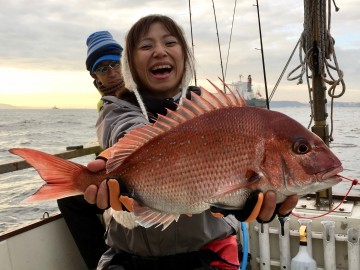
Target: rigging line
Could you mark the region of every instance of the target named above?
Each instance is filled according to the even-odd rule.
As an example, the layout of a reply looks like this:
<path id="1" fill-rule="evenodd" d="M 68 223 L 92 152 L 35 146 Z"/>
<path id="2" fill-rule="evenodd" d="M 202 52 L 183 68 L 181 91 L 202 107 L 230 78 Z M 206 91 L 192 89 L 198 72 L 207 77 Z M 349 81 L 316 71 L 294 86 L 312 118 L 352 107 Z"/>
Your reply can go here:
<path id="1" fill-rule="evenodd" d="M 222 73 L 222 78 L 225 83 L 224 71 L 223 67 L 221 51 L 220 44 L 218 29 L 217 24 L 216 14 L 214 0 L 212 0 L 213 6 L 213 8 L 215 23 L 217 36 L 219 52 L 220 60 L 221 69 Z M 226 89 L 225 85 L 223 85 L 223 89 L 226 94 Z"/>
<path id="2" fill-rule="evenodd" d="M 309 77 L 310 78 L 308 71 L 309 71 L 308 65 L 305 62 L 305 66 L 306 80 L 308 89 L 309 101 L 310 106 L 311 114 L 308 126 L 308 128 L 309 130 L 311 126 L 314 119 L 314 110 L 313 105 L 312 107 L 313 101 L 311 91 L 310 81 Z"/>
<path id="3" fill-rule="evenodd" d="M 284 73 L 285 73 L 288 66 L 298 46 L 300 42 L 301 38 L 300 38 L 297 43 L 292 52 L 286 64 L 285 65 L 283 70 L 279 77 L 279 78 L 274 87 L 274 88 L 271 93 L 269 97 L 269 100 L 270 102 L 273 97 L 281 80 L 282 80 Z M 289 73 L 288 77 L 289 79 L 290 74 L 292 74 L 298 67 L 297 68 Z M 294 79 L 297 78 L 296 76 Z M 300 64 L 299 67 L 301 67 Z"/>
<path id="4" fill-rule="evenodd" d="M 262 38 L 261 23 L 260 18 L 260 14 L 258 0 L 256 0 L 257 13 L 258 19 L 259 34 L 260 38 L 261 51 L 262 61 L 263 73 L 265 90 L 266 98 L 266 105 L 267 109 L 270 109 L 269 103 L 269 99 L 268 92 L 266 74 L 265 65 L 264 52 Z"/>
<path id="5" fill-rule="evenodd" d="M 226 77 L 227 72 L 228 60 L 230 51 L 230 47 L 232 38 L 232 34 L 234 21 L 235 14 L 237 2 L 237 0 L 235 0 L 233 15 L 232 22 L 231 30 L 230 35 L 229 44 L 228 49 L 226 62 L 225 69 L 225 75 L 224 82 Z"/>
<path id="6" fill-rule="evenodd" d="M 191 5 L 191 0 L 188 1 L 189 5 L 189 11 L 190 27 L 191 35 L 192 51 L 193 57 L 195 57 L 194 48 L 194 42 L 193 35 L 192 22 Z M 195 86 L 197 86 L 197 82 L 196 73 L 195 67 L 193 71 L 194 75 L 194 80 Z"/>

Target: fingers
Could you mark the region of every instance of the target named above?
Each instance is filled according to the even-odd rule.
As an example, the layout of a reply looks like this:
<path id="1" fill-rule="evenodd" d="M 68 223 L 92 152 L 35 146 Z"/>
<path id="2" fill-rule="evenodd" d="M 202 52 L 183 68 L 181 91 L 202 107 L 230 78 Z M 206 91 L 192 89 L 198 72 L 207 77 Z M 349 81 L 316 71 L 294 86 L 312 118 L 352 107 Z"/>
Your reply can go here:
<path id="1" fill-rule="evenodd" d="M 99 209 L 105 209 L 109 207 L 109 201 L 108 188 L 106 182 L 106 180 L 102 181 L 99 187 L 96 199 L 96 203 Z"/>
<path id="2" fill-rule="evenodd" d="M 98 189 L 95 185 L 91 185 L 85 190 L 84 194 L 84 198 L 87 202 L 91 204 L 95 204 L 96 202 L 97 207 L 101 209 L 105 209 L 109 207 L 108 198 L 109 198 L 108 193 L 108 189 L 106 184 L 106 180 L 104 180 L 100 185 Z M 97 172 L 105 169 L 106 165 L 106 161 L 101 159 L 97 159 L 92 161 L 87 164 L 87 168 L 91 171 L 93 172 Z"/>
<path id="3" fill-rule="evenodd" d="M 290 195 L 292 196 L 288 196 L 284 202 L 281 205 L 278 211 L 278 214 L 282 216 L 286 216 L 287 215 L 295 208 L 298 201 L 298 196 L 296 195 Z"/>
<path id="4" fill-rule="evenodd" d="M 97 172 L 105 169 L 106 165 L 106 161 L 101 159 L 96 159 L 98 160 L 94 160 L 88 163 L 87 166 L 88 169 L 93 172 Z"/>
<path id="5" fill-rule="evenodd" d="M 96 202 L 97 191 L 98 189 L 96 185 L 91 185 L 85 190 L 84 194 L 84 198 L 87 202 L 91 204 L 95 204 Z"/>
<path id="6" fill-rule="evenodd" d="M 258 217 L 259 220 L 266 221 L 270 220 L 274 214 L 276 206 L 276 193 L 273 191 L 267 191 L 265 194 L 262 206 L 259 214 Z"/>
<path id="7" fill-rule="evenodd" d="M 277 206 L 276 201 L 276 193 L 273 191 L 268 191 L 267 193 L 266 191 L 264 202 L 260 213 L 257 219 L 259 222 L 263 222 L 265 223 L 269 222 L 275 218 L 276 214 L 280 217 L 282 216 L 283 217 L 289 215 L 294 208 L 295 208 L 298 201 L 298 196 L 296 195 L 291 195 L 286 198 L 284 202 L 280 203 Z"/>

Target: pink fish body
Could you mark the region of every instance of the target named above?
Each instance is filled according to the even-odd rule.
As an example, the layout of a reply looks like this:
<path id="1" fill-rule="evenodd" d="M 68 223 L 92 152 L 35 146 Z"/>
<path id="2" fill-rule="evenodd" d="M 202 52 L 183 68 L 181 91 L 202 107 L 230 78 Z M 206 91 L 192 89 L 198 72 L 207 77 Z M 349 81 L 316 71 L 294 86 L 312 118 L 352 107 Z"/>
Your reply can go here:
<path id="1" fill-rule="evenodd" d="M 162 116 L 152 125 L 148 125 L 131 131 L 112 147 L 111 156 L 107 163 L 107 175 L 119 176 L 125 181 L 133 196 L 142 206 L 136 207 L 134 213 L 140 225 L 147 227 L 161 223 L 165 228 L 182 214 L 194 214 L 203 212 L 213 205 L 229 208 L 241 208 L 252 190 L 259 189 L 263 191 L 272 190 L 276 191 L 279 202 L 289 195 L 294 194 L 302 195 L 330 187 L 341 181 L 337 174 L 342 171 L 341 163 L 321 139 L 294 120 L 281 113 L 259 108 L 244 106 L 244 100 L 232 94 L 226 95 L 219 91 L 217 97 L 202 88 L 202 97 L 193 94 L 192 101 L 185 99 L 176 112 L 168 111 L 167 116 Z M 72 163 L 79 171 L 71 179 L 73 188 L 68 187 L 67 192 L 80 193 L 90 184 L 101 182 L 105 175 L 90 174 L 85 167 Z M 45 181 L 49 181 L 37 167 L 39 154 L 35 154 L 28 149 L 11 149 L 12 153 L 22 156 L 39 171 Z M 34 197 L 54 198 L 50 190 L 45 193 L 40 190 Z M 148 218 L 156 215 L 156 218 Z"/>

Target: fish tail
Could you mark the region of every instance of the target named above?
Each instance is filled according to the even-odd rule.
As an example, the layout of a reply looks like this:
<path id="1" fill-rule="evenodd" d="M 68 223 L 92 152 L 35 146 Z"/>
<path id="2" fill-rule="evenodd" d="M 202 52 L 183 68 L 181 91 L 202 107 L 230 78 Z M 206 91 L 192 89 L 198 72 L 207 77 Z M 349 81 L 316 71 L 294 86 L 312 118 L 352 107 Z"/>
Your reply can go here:
<path id="1" fill-rule="evenodd" d="M 9 150 L 10 153 L 17 155 L 25 159 L 27 163 L 34 167 L 41 177 L 46 183 L 30 197 L 24 200 L 25 203 L 31 202 L 48 200 L 52 199 L 56 199 L 81 194 L 82 192 L 77 186 L 77 182 L 75 181 L 81 173 L 88 170 L 85 166 L 45 153 L 36 150 L 23 148 L 14 148 Z"/>

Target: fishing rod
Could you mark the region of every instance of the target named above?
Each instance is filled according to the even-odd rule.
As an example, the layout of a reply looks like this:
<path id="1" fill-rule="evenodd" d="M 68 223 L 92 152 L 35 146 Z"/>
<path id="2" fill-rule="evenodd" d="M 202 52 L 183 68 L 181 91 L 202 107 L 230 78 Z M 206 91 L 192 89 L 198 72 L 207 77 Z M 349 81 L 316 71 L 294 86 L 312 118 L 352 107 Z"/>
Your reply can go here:
<path id="1" fill-rule="evenodd" d="M 191 4 L 191 0 L 188 1 L 189 7 L 189 11 L 190 27 L 191 34 L 192 50 L 193 56 L 195 55 L 194 50 L 194 42 L 193 38 L 192 21 Z M 195 86 L 197 86 L 197 80 L 195 68 L 194 67 L 193 73 L 194 71 L 194 78 Z"/>
<path id="2" fill-rule="evenodd" d="M 258 0 L 256 0 L 256 5 L 255 5 L 257 8 L 258 21 L 259 31 L 261 49 L 262 60 L 263 74 L 264 78 L 264 82 L 266 97 L 266 104 L 268 110 L 269 108 L 269 101 L 267 85 L 266 73 L 265 66 L 264 54 L 262 38 L 261 25 L 260 16 Z"/>
<path id="3" fill-rule="evenodd" d="M 216 29 L 217 38 L 218 42 L 219 54 L 220 58 L 220 62 L 222 74 L 222 80 L 225 82 L 224 70 L 223 67 L 221 51 L 220 45 L 219 34 L 217 24 L 216 14 L 215 9 L 215 5 L 213 0 L 212 0 L 214 16 Z M 226 94 L 226 89 L 225 85 L 223 85 L 223 89 Z"/>

